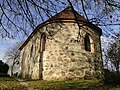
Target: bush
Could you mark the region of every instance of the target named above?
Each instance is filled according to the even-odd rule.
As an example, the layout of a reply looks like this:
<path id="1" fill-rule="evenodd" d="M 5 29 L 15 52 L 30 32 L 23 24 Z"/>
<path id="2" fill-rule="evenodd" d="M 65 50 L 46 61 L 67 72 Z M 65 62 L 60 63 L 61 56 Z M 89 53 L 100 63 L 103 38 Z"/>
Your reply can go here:
<path id="1" fill-rule="evenodd" d="M 0 77 L 9 77 L 11 76 L 5 73 L 0 73 Z"/>
<path id="2" fill-rule="evenodd" d="M 0 60 L 0 75 L 3 75 L 1 76 L 5 75 L 6 76 L 8 72 L 9 68 L 9 66 L 5 63 Z"/>
<path id="3" fill-rule="evenodd" d="M 112 72 L 108 71 L 110 70 L 104 69 L 104 83 L 107 84 L 116 84 L 114 85 L 119 84 L 120 84 L 120 73 L 115 72 L 117 71 Z"/>

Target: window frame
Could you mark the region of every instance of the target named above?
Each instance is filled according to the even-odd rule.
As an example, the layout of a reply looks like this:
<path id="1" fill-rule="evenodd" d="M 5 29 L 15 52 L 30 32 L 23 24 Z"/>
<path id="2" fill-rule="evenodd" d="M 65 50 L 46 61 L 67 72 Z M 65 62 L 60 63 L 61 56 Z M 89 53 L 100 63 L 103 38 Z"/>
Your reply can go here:
<path id="1" fill-rule="evenodd" d="M 91 35 L 88 33 L 87 32 L 84 36 L 83 40 L 84 50 L 90 52 L 94 53 L 95 51 L 94 39 L 93 39 L 92 35 Z M 90 46 L 90 50 L 86 50 L 85 47 L 85 40 L 86 36 L 89 37 Z"/>

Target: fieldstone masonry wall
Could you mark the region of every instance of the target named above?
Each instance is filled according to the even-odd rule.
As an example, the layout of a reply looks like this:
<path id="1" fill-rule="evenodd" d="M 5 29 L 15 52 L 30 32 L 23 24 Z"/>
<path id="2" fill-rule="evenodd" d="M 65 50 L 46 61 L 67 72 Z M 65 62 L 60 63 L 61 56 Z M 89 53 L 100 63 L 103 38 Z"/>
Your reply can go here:
<path id="1" fill-rule="evenodd" d="M 97 31 L 92 28 L 85 26 L 81 27 L 80 34 L 81 35 L 79 39 L 78 36 L 79 29 L 78 26 L 76 23 L 53 23 L 45 26 L 39 30 L 38 31 L 31 39 L 21 51 L 21 65 L 20 69 L 21 73 L 20 73 L 22 77 L 26 78 L 27 77 L 34 79 L 39 79 L 41 78 L 45 80 L 61 80 L 80 79 L 90 79 L 101 78 L 102 72 L 102 63 L 101 52 L 100 39 L 100 35 Z M 45 32 L 46 34 L 46 38 L 45 51 L 41 52 L 43 53 L 41 55 L 40 48 L 41 48 L 40 45 L 41 32 Z M 84 38 L 87 33 L 89 34 L 90 41 L 91 45 L 91 51 L 86 51 L 84 48 Z M 40 58 L 42 55 L 42 59 L 40 62 Z"/>
<path id="2" fill-rule="evenodd" d="M 33 37 L 21 51 L 20 56 L 20 76 L 24 78 L 26 78 L 39 79 L 40 75 L 39 72 L 39 68 L 40 62 L 39 64 L 40 54 L 40 50 L 39 52 L 40 46 L 40 33 L 38 33 L 40 32 L 36 33 L 35 37 L 34 35 Z"/>
<path id="3" fill-rule="evenodd" d="M 99 75 L 101 72 L 101 54 L 100 37 L 99 33 L 92 29 L 87 27 L 82 27 L 81 32 L 80 30 L 81 34 L 80 42 L 76 41 L 78 40 L 78 34 L 79 28 L 78 30 L 78 25 L 74 23 L 62 23 L 62 27 L 61 27 L 58 25 L 57 27 L 58 31 L 56 31 L 56 28 L 50 28 L 51 31 L 55 31 L 52 33 L 57 33 L 51 38 L 55 38 L 53 39 L 47 39 L 46 44 L 47 46 L 45 51 L 44 54 L 46 58 L 43 58 L 43 69 L 44 67 L 43 74 L 43 79 L 48 80 L 57 80 L 74 79 L 94 79 L 99 76 Z M 87 51 L 84 50 L 84 42 L 82 42 L 86 33 L 88 33 L 92 36 L 90 36 L 91 42 L 91 50 L 92 48 L 91 52 Z M 52 24 L 54 27 L 56 24 Z M 49 28 L 51 25 L 48 25 Z"/>

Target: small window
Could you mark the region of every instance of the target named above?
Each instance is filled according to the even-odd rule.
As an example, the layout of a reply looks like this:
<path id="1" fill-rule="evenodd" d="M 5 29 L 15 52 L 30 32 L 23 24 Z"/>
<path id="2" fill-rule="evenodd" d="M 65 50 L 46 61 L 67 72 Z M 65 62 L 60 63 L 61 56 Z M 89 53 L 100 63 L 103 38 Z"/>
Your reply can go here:
<path id="1" fill-rule="evenodd" d="M 45 51 L 45 48 L 46 38 L 45 34 L 42 34 L 41 37 L 41 52 Z"/>
<path id="2" fill-rule="evenodd" d="M 31 46 L 30 57 L 32 57 L 33 51 L 33 45 Z"/>
<path id="3" fill-rule="evenodd" d="M 84 46 L 86 51 L 91 51 L 91 47 L 89 35 L 87 34 L 84 39 Z"/>

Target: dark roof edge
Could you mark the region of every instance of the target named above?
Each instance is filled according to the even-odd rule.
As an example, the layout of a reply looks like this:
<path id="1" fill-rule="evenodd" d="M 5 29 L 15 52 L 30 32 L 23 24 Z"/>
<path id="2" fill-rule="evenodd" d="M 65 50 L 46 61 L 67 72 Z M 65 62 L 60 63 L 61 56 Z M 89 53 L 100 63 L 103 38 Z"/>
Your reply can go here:
<path id="1" fill-rule="evenodd" d="M 100 36 L 102 35 L 102 29 L 97 26 L 91 22 L 87 22 L 88 26 L 89 26 L 93 28 L 99 32 Z"/>

